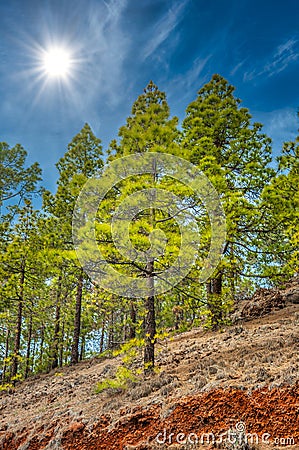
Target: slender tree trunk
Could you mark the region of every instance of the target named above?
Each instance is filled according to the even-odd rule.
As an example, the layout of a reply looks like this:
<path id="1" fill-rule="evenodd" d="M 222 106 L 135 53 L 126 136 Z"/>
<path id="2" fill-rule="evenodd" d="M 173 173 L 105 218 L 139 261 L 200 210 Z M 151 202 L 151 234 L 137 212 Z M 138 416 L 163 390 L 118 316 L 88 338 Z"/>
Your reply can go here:
<path id="1" fill-rule="evenodd" d="M 222 292 L 222 271 L 217 276 L 207 283 L 207 306 L 210 312 L 211 316 L 211 324 L 212 330 L 217 330 L 221 324 L 223 319 L 222 302 L 221 296 Z"/>
<path id="2" fill-rule="evenodd" d="M 102 353 L 104 348 L 104 344 L 105 328 L 105 320 L 103 320 L 102 323 L 101 333 L 100 344 L 100 353 Z"/>
<path id="3" fill-rule="evenodd" d="M 132 300 L 130 303 L 130 319 L 129 335 L 129 339 L 135 339 L 136 335 L 136 319 L 137 317 L 135 304 Z"/>
<path id="4" fill-rule="evenodd" d="M 75 364 L 78 363 L 79 359 L 79 345 L 81 326 L 81 309 L 82 303 L 83 281 L 83 270 L 81 270 L 78 281 L 77 287 L 76 302 L 75 313 L 74 326 L 73 341 L 71 353 L 71 364 Z"/>
<path id="5" fill-rule="evenodd" d="M 59 276 L 56 296 L 55 315 L 55 325 L 54 330 L 53 343 L 51 359 L 50 364 L 51 362 L 51 369 L 54 369 L 58 367 L 59 347 L 60 322 L 61 300 L 61 290 L 62 278 L 60 274 Z"/>
<path id="6" fill-rule="evenodd" d="M 84 357 L 85 351 L 85 337 L 83 336 L 81 341 L 80 356 L 80 361 L 82 361 Z"/>
<path id="7" fill-rule="evenodd" d="M 63 346 L 64 340 L 64 336 L 65 324 L 63 320 L 61 332 L 61 336 L 59 352 L 59 367 L 62 367 L 63 365 L 63 361 L 64 345 Z"/>
<path id="8" fill-rule="evenodd" d="M 9 353 L 9 343 L 10 333 L 9 326 L 6 330 L 5 348 L 4 354 L 4 358 L 2 374 L 1 379 L 2 382 L 5 382 L 7 367 L 7 363 L 6 363 Z"/>
<path id="9" fill-rule="evenodd" d="M 32 356 L 32 364 L 33 370 L 35 365 L 36 349 L 36 335 L 33 336 L 33 341 Z"/>
<path id="10" fill-rule="evenodd" d="M 155 362 L 155 340 L 156 330 L 155 307 L 155 296 L 154 273 L 154 260 L 148 262 L 146 268 L 147 272 L 148 286 L 148 296 L 145 300 L 145 319 L 144 326 L 145 338 L 144 361 L 144 372 L 146 375 L 152 373 L 154 368 Z M 155 209 L 152 206 L 150 209 L 150 222 L 152 229 L 155 229 L 156 225 Z M 153 161 L 152 172 L 152 181 L 154 185 L 156 185 L 157 171 L 156 165 L 156 161 Z M 153 191 L 152 205 L 154 204 L 155 198 L 155 192 Z"/>
<path id="11" fill-rule="evenodd" d="M 230 279 L 230 285 L 231 293 L 233 300 L 235 300 L 236 292 L 235 287 L 236 275 L 235 268 L 233 267 L 231 268 Z M 235 253 L 234 249 L 234 245 L 231 243 L 229 247 L 230 251 L 230 256 L 233 260 L 234 259 Z"/>
<path id="12" fill-rule="evenodd" d="M 155 314 L 155 307 L 154 284 L 154 280 L 153 276 L 154 264 L 152 261 L 147 264 L 148 278 L 149 296 L 145 300 L 145 309 L 146 313 L 144 325 L 145 340 L 144 359 L 144 370 L 145 374 L 151 374 L 154 368 L 155 358 L 154 354 L 155 344 L 156 327 Z"/>
<path id="13" fill-rule="evenodd" d="M 25 267 L 22 268 L 22 269 L 20 281 L 20 292 L 18 306 L 17 319 L 15 335 L 14 346 L 14 353 L 11 371 L 11 376 L 12 378 L 16 376 L 17 375 L 20 355 L 20 344 L 21 340 L 22 322 L 23 307 L 24 295 L 25 270 Z"/>
<path id="14" fill-rule="evenodd" d="M 44 336 L 45 326 L 46 325 L 42 324 L 41 331 L 41 335 L 40 350 L 39 355 L 40 365 L 42 365 L 44 349 Z"/>
<path id="15" fill-rule="evenodd" d="M 108 343 L 108 347 L 109 349 L 113 349 L 114 345 L 114 313 L 115 312 L 111 311 L 111 316 L 109 328 Z"/>
<path id="16" fill-rule="evenodd" d="M 28 332 L 27 347 L 26 354 L 26 358 L 25 375 L 24 373 L 25 378 L 28 378 L 30 369 L 30 362 L 31 350 L 32 332 L 32 313 L 30 313 L 30 317 L 29 321 Z"/>

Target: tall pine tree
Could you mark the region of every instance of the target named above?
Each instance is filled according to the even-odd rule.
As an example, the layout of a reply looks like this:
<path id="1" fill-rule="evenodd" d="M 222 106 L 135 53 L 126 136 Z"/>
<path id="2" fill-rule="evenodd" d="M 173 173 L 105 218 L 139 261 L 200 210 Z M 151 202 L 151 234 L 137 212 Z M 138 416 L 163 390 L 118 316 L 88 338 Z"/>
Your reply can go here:
<path id="1" fill-rule="evenodd" d="M 76 271 L 77 283 L 75 298 L 75 304 L 73 334 L 71 357 L 71 363 L 74 364 L 78 362 L 79 358 L 79 351 L 81 323 L 82 298 L 85 278 L 83 270 L 77 262 L 75 255 L 72 249 L 72 216 L 76 200 L 85 182 L 103 167 L 102 152 L 102 148 L 100 139 L 96 138 L 89 125 L 85 124 L 81 131 L 72 139 L 64 156 L 58 161 L 57 166 L 59 173 L 59 178 L 57 184 L 57 191 L 54 196 L 49 192 L 44 193 L 44 201 L 46 209 L 56 218 L 57 225 L 56 230 L 59 235 L 60 247 L 62 251 L 69 251 L 69 254 L 65 253 L 66 258 L 69 264 L 68 270 L 72 272 Z M 56 335 L 58 331 L 60 312 L 59 311 L 59 293 L 57 291 L 58 298 L 56 301 L 57 305 L 56 314 Z M 55 352 L 54 365 L 56 364 L 57 356 Z M 59 281 L 58 283 L 58 290 L 59 292 Z"/>
<path id="2" fill-rule="evenodd" d="M 258 227 L 257 216 L 259 198 L 264 187 L 273 174 L 273 170 L 269 166 L 271 159 L 271 141 L 262 131 L 262 125 L 258 123 L 252 123 L 248 109 L 240 106 L 241 100 L 234 96 L 235 88 L 219 75 L 214 75 L 211 80 L 199 90 L 197 98 L 187 107 L 186 116 L 183 122 L 184 140 L 184 146 L 191 162 L 197 165 L 208 177 L 215 187 L 219 194 L 226 214 L 227 226 L 227 241 L 224 254 L 224 259 L 207 284 L 208 304 L 210 311 L 213 328 L 217 328 L 221 322 L 222 292 L 223 283 L 230 281 L 233 291 L 239 274 L 245 274 L 250 265 L 250 258 L 256 255 L 256 248 L 254 241 Z"/>
<path id="3" fill-rule="evenodd" d="M 133 218 L 130 236 L 133 247 L 138 251 L 146 252 L 150 246 L 149 237 L 153 231 L 158 228 L 167 234 L 170 248 L 164 257 L 149 258 L 147 262 L 135 264 L 134 259 L 126 259 L 116 251 L 111 242 L 111 230 L 107 223 L 112 219 L 113 211 L 126 197 L 139 191 L 159 188 L 163 188 L 163 175 L 153 169 L 152 173 L 129 178 L 119 183 L 116 189 L 106 199 L 100 209 L 97 224 L 98 242 L 102 246 L 108 262 L 129 276 L 138 278 L 142 277 L 147 280 L 148 294 L 143 300 L 143 337 L 145 341 L 144 354 L 144 362 L 145 372 L 152 372 L 154 365 L 154 350 L 156 335 L 156 304 L 155 285 L 157 274 L 166 269 L 164 264 L 168 264 L 177 252 L 178 244 L 178 231 L 172 218 L 165 219 L 165 213 L 153 206 L 141 211 Z M 179 144 L 179 133 L 177 129 L 177 117 L 171 118 L 165 94 L 151 81 L 133 105 L 131 114 L 125 126 L 121 127 L 119 131 L 119 141 L 113 141 L 110 146 L 110 160 L 114 160 L 120 157 L 137 154 L 141 155 L 148 152 L 160 152 L 178 155 L 180 151 Z M 129 312 L 131 328 L 130 335 L 135 336 L 135 326 L 138 314 L 136 301 L 132 300 L 129 304 Z M 172 232 L 175 227 L 175 234 Z M 138 204 L 134 205 L 138 208 Z"/>

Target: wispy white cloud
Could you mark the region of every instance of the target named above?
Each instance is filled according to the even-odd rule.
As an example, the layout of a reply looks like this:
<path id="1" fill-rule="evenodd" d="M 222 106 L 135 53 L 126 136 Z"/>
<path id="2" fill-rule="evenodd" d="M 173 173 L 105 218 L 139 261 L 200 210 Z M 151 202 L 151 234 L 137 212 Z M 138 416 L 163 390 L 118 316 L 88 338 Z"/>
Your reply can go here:
<path id="1" fill-rule="evenodd" d="M 182 19 L 184 14 L 183 14 L 186 7 L 190 0 L 184 0 L 182 1 L 178 0 L 167 12 L 153 28 L 151 34 L 151 39 L 147 43 L 144 49 L 143 54 L 143 60 L 144 60 L 151 56 L 157 49 L 161 44 L 167 40 L 171 33 L 176 27 Z"/>
<path id="2" fill-rule="evenodd" d="M 297 114 L 295 109 L 291 108 L 284 108 L 266 112 L 262 112 L 256 113 L 255 117 L 262 123 L 264 124 L 264 130 L 273 140 L 273 144 L 274 154 L 279 154 L 282 148 L 283 142 L 290 141 L 295 139 L 297 135 L 298 123 L 298 119 Z"/>
<path id="3" fill-rule="evenodd" d="M 244 81 L 250 81 L 257 77 L 265 75 L 269 77 L 273 76 L 281 72 L 287 68 L 290 64 L 296 61 L 299 57 L 298 39 L 292 38 L 278 46 L 271 56 L 269 60 L 259 69 L 255 69 L 244 73 Z"/>
<path id="4" fill-rule="evenodd" d="M 79 55 L 77 68 L 69 94 L 70 114 L 90 123 L 93 127 L 96 133 L 102 132 L 99 105 L 103 104 L 115 109 L 123 99 L 122 94 L 125 90 L 126 78 L 124 68 L 125 61 L 131 47 L 130 39 L 123 29 L 123 20 L 128 0 L 107 0 L 96 5 L 94 3 L 90 4 L 85 16 L 87 22 L 84 33 L 74 44 Z"/>
<path id="5" fill-rule="evenodd" d="M 191 91 L 193 95 L 201 86 L 206 81 L 206 74 L 203 75 L 207 63 L 213 55 L 211 54 L 205 58 L 197 57 L 194 61 L 190 69 L 183 73 L 172 79 L 168 86 L 167 91 L 172 92 L 176 96 L 178 92 L 185 93 L 178 98 L 180 102 L 189 96 Z"/>
<path id="6" fill-rule="evenodd" d="M 244 64 L 246 60 L 245 58 L 244 60 L 235 65 L 231 71 L 230 70 L 230 74 L 231 76 L 235 75 L 235 74 Z"/>
<path id="7" fill-rule="evenodd" d="M 275 53 L 273 58 L 264 68 L 264 72 L 269 74 L 271 76 L 282 71 L 292 62 L 297 60 L 299 56 L 299 49 L 295 49 L 298 41 L 294 39 L 291 39 L 286 42 L 278 47 Z"/>
<path id="8" fill-rule="evenodd" d="M 90 104 L 94 102 L 95 98 L 104 99 L 114 107 L 119 101 L 119 93 L 122 88 L 125 81 L 123 70 L 123 65 L 130 48 L 130 40 L 124 33 L 121 22 L 128 0 L 110 0 L 99 4 L 97 9 L 93 3 L 88 12 L 88 26 L 81 43 L 82 53 L 82 61 L 80 65 L 82 69 L 81 79 L 84 84 L 82 88 L 82 94 L 85 96 L 84 103 L 90 109 Z"/>
<path id="9" fill-rule="evenodd" d="M 186 73 L 181 76 L 177 77 L 174 81 L 176 85 L 179 84 L 184 88 L 188 88 L 193 87 L 195 83 L 200 84 L 201 82 L 201 78 L 200 76 L 207 63 L 212 56 L 213 55 L 209 55 L 205 58 L 199 58 L 201 57 L 196 58 L 192 65 L 192 66 Z"/>
<path id="10" fill-rule="evenodd" d="M 276 110 L 267 113 L 269 118 L 267 127 L 270 134 L 285 132 L 293 133 L 295 136 L 298 126 L 297 119 L 297 115 L 295 110 L 291 108 L 286 108 L 282 109 Z"/>

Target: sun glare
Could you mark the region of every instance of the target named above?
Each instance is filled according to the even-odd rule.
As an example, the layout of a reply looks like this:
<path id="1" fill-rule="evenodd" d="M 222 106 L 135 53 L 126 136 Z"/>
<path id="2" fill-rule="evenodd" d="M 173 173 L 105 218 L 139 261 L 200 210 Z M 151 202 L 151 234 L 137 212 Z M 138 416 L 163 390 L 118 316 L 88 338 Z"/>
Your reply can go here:
<path id="1" fill-rule="evenodd" d="M 70 55 L 65 49 L 61 48 L 54 48 L 45 52 L 44 57 L 43 63 L 43 67 L 46 73 L 51 77 L 60 77 L 62 78 L 68 75 L 70 69 L 71 63 Z"/>

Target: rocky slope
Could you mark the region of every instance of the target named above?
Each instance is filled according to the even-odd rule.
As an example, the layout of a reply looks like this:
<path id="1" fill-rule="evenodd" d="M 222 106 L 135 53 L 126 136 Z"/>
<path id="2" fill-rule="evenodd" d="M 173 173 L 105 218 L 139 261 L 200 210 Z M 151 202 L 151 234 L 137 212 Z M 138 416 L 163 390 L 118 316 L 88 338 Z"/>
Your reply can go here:
<path id="1" fill-rule="evenodd" d="M 70 367 L 20 383 L 13 392 L 0 394 L 0 450 L 59 450 L 160 449 L 171 448 L 182 449 L 201 448 L 203 443 L 229 449 L 246 449 L 245 445 L 237 442 L 247 436 L 248 443 L 247 448 L 252 448 L 251 441 L 259 448 L 268 448 L 272 445 L 283 448 L 299 449 L 299 315 L 298 282 L 294 282 L 282 291 L 259 291 L 249 303 L 241 302 L 234 316 L 234 324 L 219 334 L 196 329 L 159 342 L 157 346 L 157 365 L 160 372 L 148 379 L 143 379 L 124 390 L 111 389 L 96 395 L 95 390 L 97 382 L 112 376 L 122 362 L 120 357 L 103 360 L 94 358 L 75 367 Z M 134 366 L 141 364 L 141 357 L 137 357 Z"/>

